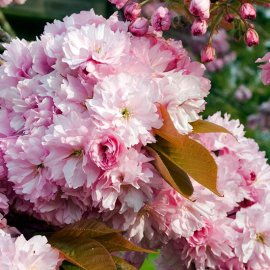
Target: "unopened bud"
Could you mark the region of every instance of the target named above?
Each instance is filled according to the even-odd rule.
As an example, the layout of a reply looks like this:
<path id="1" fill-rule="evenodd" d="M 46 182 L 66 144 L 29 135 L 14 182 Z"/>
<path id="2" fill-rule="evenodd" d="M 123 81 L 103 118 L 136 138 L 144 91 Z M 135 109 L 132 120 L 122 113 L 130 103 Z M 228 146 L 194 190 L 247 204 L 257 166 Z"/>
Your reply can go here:
<path id="1" fill-rule="evenodd" d="M 109 0 L 109 2 L 110 2 L 115 5 L 116 5 L 117 8 L 120 9 L 124 7 L 128 1 L 129 0 Z"/>
<path id="2" fill-rule="evenodd" d="M 155 11 L 151 18 L 151 24 L 156 31 L 164 31 L 169 30 L 170 26 L 171 26 L 172 18 L 170 11 L 165 7 L 160 6 L 156 11 Z"/>
<path id="3" fill-rule="evenodd" d="M 147 32 L 149 27 L 148 20 L 146 18 L 142 17 L 139 17 L 133 21 L 129 26 L 129 31 L 135 36 L 144 36 Z"/>
<path id="4" fill-rule="evenodd" d="M 200 19 L 196 19 L 193 23 L 191 29 L 192 35 L 197 36 L 204 35 L 206 33 L 207 29 L 207 24 L 206 20 Z"/>
<path id="5" fill-rule="evenodd" d="M 229 13 L 228 12 L 225 16 L 225 20 L 229 23 L 233 22 L 235 18 L 235 16 L 233 14 Z"/>
<path id="6" fill-rule="evenodd" d="M 259 43 L 259 37 L 258 33 L 252 28 L 249 28 L 246 33 L 244 37 L 245 41 L 245 42 L 249 47 L 258 45 Z"/>
<path id="7" fill-rule="evenodd" d="M 245 3 L 241 5 L 240 10 L 241 17 L 244 19 L 248 19 L 252 20 L 256 18 L 256 10 L 252 4 L 248 3 Z"/>
<path id="8" fill-rule="evenodd" d="M 127 4 L 124 9 L 124 14 L 126 19 L 131 21 L 135 20 L 139 15 L 140 17 L 141 12 L 141 8 L 140 4 L 135 2 L 130 2 L 132 3 Z"/>
<path id="9" fill-rule="evenodd" d="M 199 17 L 203 19 L 208 19 L 210 16 L 210 0 L 191 0 L 191 2 L 189 8 L 190 12 L 195 16 Z"/>
<path id="10" fill-rule="evenodd" d="M 206 47 L 202 49 L 201 54 L 201 62 L 203 62 L 204 63 L 213 61 L 215 57 L 215 50 L 211 45 L 207 45 Z"/>

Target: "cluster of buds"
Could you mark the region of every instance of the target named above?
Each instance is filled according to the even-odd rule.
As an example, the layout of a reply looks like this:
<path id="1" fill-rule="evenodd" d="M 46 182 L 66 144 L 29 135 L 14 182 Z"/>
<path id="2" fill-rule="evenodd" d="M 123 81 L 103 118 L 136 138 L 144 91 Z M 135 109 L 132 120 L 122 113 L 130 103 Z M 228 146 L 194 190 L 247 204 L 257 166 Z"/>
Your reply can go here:
<path id="1" fill-rule="evenodd" d="M 220 28 L 224 27 L 233 30 L 234 36 L 237 40 L 242 38 L 249 47 L 259 44 L 259 36 L 255 29 L 253 24 L 249 21 L 256 19 L 256 8 L 247 0 L 238 1 L 224 0 L 202 0 L 180 1 L 176 2 L 172 0 L 167 1 L 147 0 L 138 1 L 132 0 L 108 0 L 112 3 L 115 4 L 118 9 L 123 9 L 125 18 L 131 22 L 129 28 L 130 32 L 137 36 L 142 36 L 147 33 L 150 25 L 151 25 L 153 30 L 160 32 L 165 31 L 170 29 L 172 22 L 172 14 L 179 14 L 192 23 L 191 30 L 191 34 L 194 36 L 199 36 L 207 34 L 209 36 L 207 44 L 201 51 L 201 62 L 211 62 L 215 57 L 215 49 L 212 43 L 213 35 L 215 35 Z M 150 16 L 152 18 L 145 18 L 142 14 L 142 9 L 146 4 L 149 5 L 157 6 Z M 269 6 L 269 0 L 251 1 L 257 5 Z M 210 29 L 209 34 L 208 33 L 208 28 Z"/>
<path id="2" fill-rule="evenodd" d="M 138 36 L 142 36 L 147 33 L 149 28 L 150 23 L 154 30 L 159 32 L 161 31 L 165 31 L 170 29 L 172 21 L 172 17 L 171 13 L 167 7 L 159 6 L 152 15 L 150 21 L 141 15 L 142 11 L 142 7 L 150 1 L 147 0 L 139 3 L 134 1 L 122 0 L 108 0 L 112 3 L 115 4 L 118 9 L 123 9 L 126 20 L 131 21 L 129 26 L 129 30 L 133 35 Z"/>
<path id="3" fill-rule="evenodd" d="M 192 35 L 196 36 L 200 35 L 204 35 L 207 31 L 208 23 L 211 29 L 207 46 L 201 51 L 201 62 L 211 62 L 215 57 L 215 50 L 212 44 L 212 37 L 220 25 L 229 24 L 229 27 L 234 29 L 236 38 L 243 37 L 245 42 L 249 47 L 254 46 L 259 44 L 259 36 L 254 27 L 249 21 L 256 19 L 256 10 L 252 4 L 238 1 L 221 1 L 199 0 L 192 0 L 189 6 L 189 11 L 195 18 L 192 25 L 191 30 Z"/>

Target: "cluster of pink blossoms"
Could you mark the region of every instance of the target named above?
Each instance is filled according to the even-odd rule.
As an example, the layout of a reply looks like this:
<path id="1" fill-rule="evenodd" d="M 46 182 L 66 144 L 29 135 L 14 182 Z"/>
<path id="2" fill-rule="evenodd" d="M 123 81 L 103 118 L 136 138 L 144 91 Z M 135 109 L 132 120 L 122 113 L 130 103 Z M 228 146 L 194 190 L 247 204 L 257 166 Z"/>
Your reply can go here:
<path id="1" fill-rule="evenodd" d="M 0 7 L 5 7 L 13 3 L 18 4 L 23 4 L 27 1 L 25 0 L 0 0 Z"/>
<path id="2" fill-rule="evenodd" d="M 258 145 L 252 140 L 244 137 L 243 127 L 238 120 L 230 120 L 227 114 L 223 119 L 219 112 L 208 118 L 209 121 L 220 125 L 231 131 L 234 136 L 227 134 L 203 134 L 196 137 L 205 147 L 215 155 L 215 159 L 218 166 L 218 189 L 224 197 L 217 197 L 201 186 L 195 185 L 194 201 L 190 209 L 197 206 L 205 210 L 201 213 L 200 222 L 188 224 L 188 235 L 179 229 L 172 239 L 162 249 L 157 268 L 161 270 L 184 269 L 196 269 L 200 270 L 209 269 L 220 269 L 224 270 L 231 269 L 237 270 L 246 269 L 255 270 L 268 269 L 270 264 L 270 231 L 269 227 L 270 215 L 270 198 L 269 194 L 270 186 L 270 167 L 266 161 L 264 153 L 258 150 Z M 190 210 L 189 215 L 194 212 Z"/>
<path id="3" fill-rule="evenodd" d="M 162 127 L 162 118 L 158 110 L 159 103 L 167 107 L 179 131 L 186 134 L 193 129 L 189 123 L 199 118 L 198 113 L 204 109 L 204 98 L 209 92 L 210 82 L 202 76 L 205 68 L 199 63 L 191 62 L 180 42 L 159 38 L 150 33 L 144 37 L 134 37 L 128 31 L 128 23 L 120 22 L 115 14 L 107 20 L 91 11 L 66 17 L 63 22 L 57 21 L 46 26 L 45 31 L 39 40 L 30 43 L 17 39 L 6 45 L 6 50 L 2 56 L 5 63 L 0 69 L 1 135 L 1 146 L 6 169 L 2 179 L 12 184 L 12 190 L 20 201 L 16 207 L 54 224 L 68 224 L 79 220 L 86 215 L 115 211 L 125 217 L 137 214 L 146 202 L 150 201 L 162 182 L 151 163 L 151 159 L 144 148 L 145 144 L 156 142 L 151 129 Z"/>
<path id="4" fill-rule="evenodd" d="M 209 92 L 210 82 L 202 76 L 205 68 L 199 63 L 191 62 L 180 42 L 165 40 L 150 33 L 144 37 L 134 37 L 128 31 L 128 23 L 120 22 L 115 14 L 107 20 L 91 11 L 76 14 L 46 26 L 44 34 L 36 41 L 32 42 L 16 39 L 5 45 L 6 49 L 2 56 L 4 63 L 0 68 L 0 109 L 1 179 L 1 207 L 6 215 L 9 205 L 12 210 L 24 212 L 55 225 L 69 224 L 86 217 L 101 218 L 114 226 L 128 231 L 131 238 L 140 242 L 148 225 L 142 226 L 144 210 L 162 188 L 168 186 L 151 163 L 153 159 L 144 148 L 146 144 L 156 142 L 152 129 L 161 127 L 163 121 L 158 109 L 159 104 L 165 105 L 170 112 L 176 126 L 181 133 L 186 134 L 193 129 L 189 123 L 199 118 L 198 113 L 204 109 L 204 98 Z"/>
<path id="5" fill-rule="evenodd" d="M 2 57 L 5 63 L 0 67 L 0 209 L 4 216 L 9 210 L 24 212 L 54 225 L 64 225 L 89 217 L 101 219 L 115 228 L 126 231 L 126 236 L 135 242 L 149 248 L 163 248 L 159 264 L 161 269 L 178 269 L 175 265 L 184 263 L 181 269 L 186 269 L 194 262 L 199 270 L 207 266 L 214 270 L 217 265 L 224 269 L 263 269 L 270 261 L 268 246 L 269 232 L 266 225 L 269 220 L 268 209 L 270 169 L 255 143 L 244 137 L 242 128 L 237 121 L 223 120 L 218 113 L 208 120 L 230 129 L 237 139 L 228 134 L 209 134 L 195 137 L 215 154 L 219 170 L 218 186 L 224 197 L 220 198 L 195 183 L 194 202 L 184 199 L 166 183 L 151 163 L 153 159 L 145 148 L 146 144 L 156 142 L 152 130 L 160 128 L 163 122 L 158 105 L 163 104 L 169 112 L 175 126 L 182 135 L 192 132 L 191 122 L 199 119 L 199 113 L 203 110 L 211 83 L 203 77 L 204 66 L 190 60 L 180 42 L 164 39 L 150 31 L 143 37 L 134 36 L 128 31 L 129 23 L 118 21 L 116 13 L 107 20 L 91 11 L 70 16 L 46 26 L 43 35 L 34 42 L 16 39 L 7 45 Z M 23 236 L 14 238 L 4 231 L 0 232 L 0 258 L 9 254 L 12 262 L 25 262 L 21 268 L 57 269 L 59 263 L 58 254 L 50 248 L 44 237 L 37 236 L 26 242 Z M 144 259 L 131 253 L 126 256 L 132 263 L 139 265 Z M 17 269 L 5 258 L 3 269 Z M 33 260 L 39 264 L 31 264 Z"/>

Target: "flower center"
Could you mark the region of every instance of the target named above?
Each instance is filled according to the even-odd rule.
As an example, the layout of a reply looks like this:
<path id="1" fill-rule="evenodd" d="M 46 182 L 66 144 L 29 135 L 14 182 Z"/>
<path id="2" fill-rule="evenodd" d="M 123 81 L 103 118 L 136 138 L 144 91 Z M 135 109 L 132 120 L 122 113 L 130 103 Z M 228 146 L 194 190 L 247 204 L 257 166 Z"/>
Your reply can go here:
<path id="1" fill-rule="evenodd" d="M 122 117 L 125 119 L 129 119 L 131 115 L 130 111 L 126 108 L 123 108 L 121 111 Z"/>
<path id="2" fill-rule="evenodd" d="M 96 46 L 95 51 L 97 54 L 101 54 L 100 53 L 102 49 L 101 46 Z"/>
<path id="3" fill-rule="evenodd" d="M 42 163 L 38 165 L 37 164 L 37 169 L 41 169 L 45 168 L 44 164 Z"/>
<path id="4" fill-rule="evenodd" d="M 82 154 L 82 150 L 75 150 L 71 155 L 71 156 L 76 157 L 80 157 Z"/>
<path id="5" fill-rule="evenodd" d="M 265 244 L 265 239 L 263 238 L 265 238 L 263 234 L 264 233 L 257 233 L 256 236 L 256 241 L 257 241 L 262 244 Z"/>

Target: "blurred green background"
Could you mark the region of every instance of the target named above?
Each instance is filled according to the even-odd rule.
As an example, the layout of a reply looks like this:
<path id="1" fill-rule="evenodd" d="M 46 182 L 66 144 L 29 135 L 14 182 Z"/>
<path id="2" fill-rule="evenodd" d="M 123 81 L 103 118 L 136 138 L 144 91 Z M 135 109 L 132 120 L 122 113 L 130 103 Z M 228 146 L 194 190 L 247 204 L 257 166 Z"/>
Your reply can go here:
<path id="1" fill-rule="evenodd" d="M 261 148 L 267 152 L 267 156 L 270 157 L 270 135 L 269 131 L 270 123 L 270 104 L 264 103 L 269 100 L 270 88 L 263 85 L 260 80 L 260 71 L 257 64 L 255 64 L 256 59 L 263 56 L 270 48 L 270 31 L 266 31 L 270 28 L 270 13 L 259 9 L 257 17 L 257 29 L 260 35 L 261 40 L 260 45 L 255 48 L 247 48 L 243 42 L 244 41 L 236 42 L 232 38 L 228 38 L 230 48 L 229 51 L 235 52 L 235 59 L 227 64 L 222 68 L 213 72 L 207 72 L 206 75 L 212 80 L 212 89 L 210 94 L 207 99 L 207 107 L 203 114 L 205 117 L 219 110 L 223 113 L 227 112 L 232 115 L 232 118 L 239 118 L 241 122 L 247 127 L 247 136 L 255 138 Z M 107 17 L 115 11 L 114 7 L 105 0 L 28 0 L 25 5 L 19 6 L 11 6 L 2 10 L 4 16 L 0 18 L 3 22 L 5 16 L 18 37 L 33 40 L 43 32 L 44 25 L 48 22 L 52 22 L 55 19 L 61 19 L 65 16 L 83 10 L 87 10 L 94 8 L 95 12 L 103 15 Z M 185 40 L 186 48 L 190 51 L 194 58 L 198 58 L 198 53 L 191 44 L 189 37 L 186 36 L 186 29 L 174 29 L 169 35 L 178 39 Z M 245 100 L 238 100 L 235 95 L 236 91 L 240 86 L 246 87 L 253 96 Z M 154 270 L 155 268 L 152 262 L 154 257 L 150 256 L 143 265 L 142 270 Z"/>

